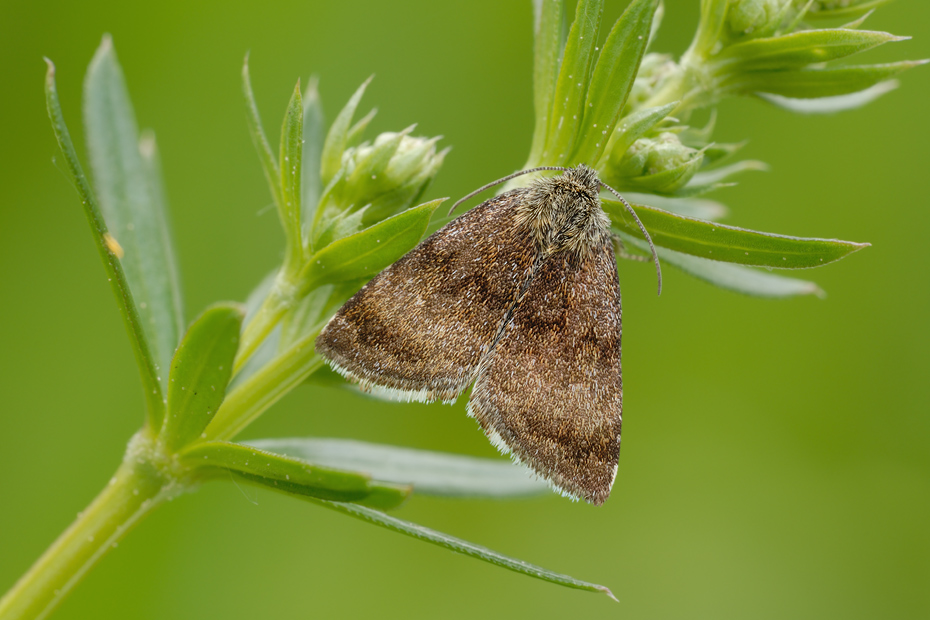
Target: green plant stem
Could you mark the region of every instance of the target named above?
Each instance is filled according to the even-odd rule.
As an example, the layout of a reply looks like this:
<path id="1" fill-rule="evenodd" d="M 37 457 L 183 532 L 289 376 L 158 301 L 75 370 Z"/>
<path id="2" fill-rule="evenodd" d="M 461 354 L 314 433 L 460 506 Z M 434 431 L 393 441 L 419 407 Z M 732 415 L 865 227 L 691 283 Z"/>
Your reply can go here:
<path id="1" fill-rule="evenodd" d="M 309 335 L 300 340 L 259 370 L 228 394 L 213 419 L 204 431 L 204 440 L 229 440 L 278 400 L 305 380 L 314 372 L 324 365 L 322 358 L 315 353 L 314 342 L 323 326 L 321 325 Z"/>
<path id="2" fill-rule="evenodd" d="M 109 483 L 93 501 L 47 550 L 0 601 L 0 620 L 44 618 L 49 615 L 83 577 L 142 517 L 156 506 L 186 488 L 178 476 L 159 466 L 154 458 L 154 441 L 144 429 L 131 440 L 124 460 Z"/>
<path id="3" fill-rule="evenodd" d="M 245 326 L 240 341 L 239 347 L 234 364 L 234 374 L 239 371 L 281 320 L 287 312 L 299 299 L 300 289 L 288 278 L 283 274 L 292 273 L 285 267 L 276 279 L 274 284 L 262 304 Z"/>

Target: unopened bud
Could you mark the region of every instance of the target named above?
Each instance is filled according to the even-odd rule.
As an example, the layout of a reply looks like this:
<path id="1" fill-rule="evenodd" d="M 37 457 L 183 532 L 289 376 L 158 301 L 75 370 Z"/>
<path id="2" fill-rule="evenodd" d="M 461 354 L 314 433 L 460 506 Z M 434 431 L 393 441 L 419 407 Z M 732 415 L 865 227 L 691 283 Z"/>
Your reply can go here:
<path id="1" fill-rule="evenodd" d="M 345 184 L 338 198 L 343 205 L 359 207 L 369 205 L 364 218 L 365 225 L 381 220 L 411 206 L 438 171 L 446 152 L 437 152 L 435 145 L 439 138 L 412 137 L 406 132 L 389 132 L 380 134 L 372 144 L 364 143 L 357 147 L 348 149 L 343 156 L 343 177 Z"/>
<path id="2" fill-rule="evenodd" d="M 654 138 L 642 138 L 634 142 L 617 165 L 605 173 L 605 178 L 620 187 L 660 193 L 671 193 L 686 184 L 703 163 L 702 151 L 683 145 L 676 134 L 665 132 Z"/>
<path id="3" fill-rule="evenodd" d="M 784 16 L 786 7 L 791 4 L 791 0 L 736 0 L 729 6 L 728 17 L 728 24 L 733 36 L 738 38 L 756 33 L 773 31 L 777 28 Z"/>
<path id="4" fill-rule="evenodd" d="M 364 142 L 358 146 L 347 148 L 343 154 L 341 167 L 321 198 L 320 213 L 314 232 L 314 244 L 324 245 L 389 217 L 412 206 L 438 171 L 447 151 L 436 152 L 438 137 L 430 139 L 410 136 L 411 127 L 404 131 L 382 133 L 372 143 Z"/>

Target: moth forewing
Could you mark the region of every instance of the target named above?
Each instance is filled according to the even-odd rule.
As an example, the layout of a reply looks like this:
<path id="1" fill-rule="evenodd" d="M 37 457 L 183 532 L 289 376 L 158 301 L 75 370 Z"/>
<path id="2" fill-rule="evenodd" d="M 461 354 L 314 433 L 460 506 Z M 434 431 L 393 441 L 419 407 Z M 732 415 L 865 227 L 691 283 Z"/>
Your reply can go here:
<path id="1" fill-rule="evenodd" d="M 565 252 L 550 258 L 537 273 L 491 353 L 483 360 L 468 408 L 498 448 L 505 446 L 512 455 L 564 493 L 599 505 L 607 499 L 616 473 L 620 443 L 622 398 L 621 363 L 621 316 L 620 293 L 612 245 L 608 237 L 583 258 Z"/>
<path id="2" fill-rule="evenodd" d="M 616 472 L 620 438 L 622 389 L 620 371 L 620 293 L 608 222 L 597 197 L 602 185 L 593 170 L 582 165 L 487 201 L 447 225 L 371 281 L 342 307 L 318 337 L 316 348 L 343 376 L 399 400 L 453 400 L 477 378 L 468 412 L 477 419 L 492 443 L 528 466 L 562 493 L 600 505 L 607 499 Z"/>
<path id="3" fill-rule="evenodd" d="M 378 391 L 397 400 L 452 401 L 472 383 L 479 362 L 490 347 L 531 272 L 536 255 L 530 238 L 519 236 L 513 224 L 513 211 L 527 190 L 515 190 L 483 203 L 444 227 L 370 281 L 338 311 L 316 340 L 317 351 L 341 374 L 364 388 Z"/>

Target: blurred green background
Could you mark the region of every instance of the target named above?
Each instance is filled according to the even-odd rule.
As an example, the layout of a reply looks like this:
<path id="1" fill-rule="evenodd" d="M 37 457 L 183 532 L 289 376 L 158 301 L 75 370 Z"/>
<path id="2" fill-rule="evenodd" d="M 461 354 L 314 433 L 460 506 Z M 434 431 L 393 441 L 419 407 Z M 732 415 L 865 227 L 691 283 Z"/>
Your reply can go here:
<path id="1" fill-rule="evenodd" d="M 156 511 L 92 572 L 60 609 L 56 618 L 501 617 L 757 618 L 924 618 L 930 616 L 930 329 L 927 184 L 930 84 L 926 67 L 903 74 L 901 88 L 862 110 L 826 117 L 798 117 L 754 100 L 731 100 L 720 106 L 717 141 L 751 140 L 744 155 L 771 163 L 771 172 L 747 175 L 716 196 L 733 208 L 729 223 L 777 233 L 868 241 L 874 246 L 832 266 L 802 274 L 825 287 L 828 298 L 760 301 L 715 289 L 667 267 L 665 292 L 657 299 L 652 266 L 625 262 L 619 269 L 624 297 L 624 439 L 617 482 L 607 506 L 596 508 L 552 495 L 514 502 L 468 502 L 415 497 L 396 514 L 535 563 L 612 587 L 620 601 L 550 585 L 282 496 L 230 483 L 211 484 Z M 0 2 L 0 136 L 0 394 L 0 591 L 5 591 L 106 483 L 143 416 L 139 384 L 131 351 L 75 194 L 64 176 L 43 101 L 44 54 L 56 62 L 62 105 L 79 144 L 81 80 L 103 32 L 112 32 L 141 126 L 157 129 L 190 317 L 215 299 L 241 299 L 280 260 L 282 237 L 247 129 L 239 79 L 242 57 L 250 49 L 253 82 L 266 126 L 274 137 L 295 79 L 317 73 L 329 120 L 364 78 L 377 74 L 361 108 L 379 107 L 373 133 L 419 123 L 419 135 L 443 134 L 453 150 L 427 197 L 457 196 L 522 166 L 532 126 L 530 1 L 474 0 L 468 3 L 398 2 L 30 2 Z M 248 430 L 247 437 L 306 435 L 344 437 L 487 456 L 496 454 L 459 402 L 455 407 L 383 404 L 342 390 L 304 387 L 291 394 Z M 930 3 L 900 0 L 876 12 L 868 26 L 917 38 L 864 56 L 872 61 L 930 57 Z M 683 52 L 696 23 L 698 0 L 669 0 L 657 50 Z M 604 19 L 616 19 L 626 2 L 610 1 Z"/>

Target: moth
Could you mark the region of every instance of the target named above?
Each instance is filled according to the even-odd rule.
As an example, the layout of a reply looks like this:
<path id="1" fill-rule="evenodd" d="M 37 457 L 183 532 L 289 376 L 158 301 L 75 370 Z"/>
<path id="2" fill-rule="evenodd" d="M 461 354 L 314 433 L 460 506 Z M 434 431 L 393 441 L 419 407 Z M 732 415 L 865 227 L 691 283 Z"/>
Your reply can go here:
<path id="1" fill-rule="evenodd" d="M 316 349 L 335 371 L 366 389 L 399 400 L 452 402 L 474 383 L 467 409 L 495 447 L 546 480 L 562 494 L 598 505 L 606 501 L 616 475 L 620 445 L 622 402 L 621 357 L 621 300 L 611 226 L 598 197 L 603 187 L 615 193 L 633 215 L 652 249 L 657 270 L 658 260 L 650 237 L 628 203 L 618 193 L 601 182 L 594 170 L 581 164 L 573 168 L 545 167 L 519 172 L 482 187 L 456 203 L 518 175 L 545 170 L 563 171 L 559 176 L 535 179 L 529 187 L 511 190 L 484 202 L 446 225 L 369 282 L 336 313 L 316 339 Z"/>

